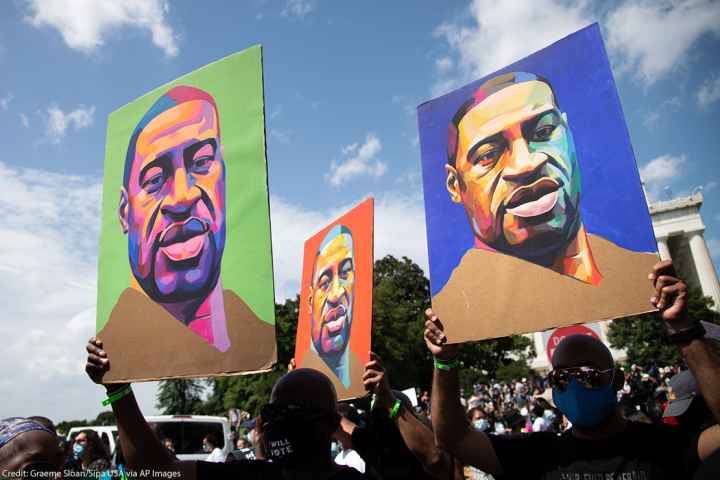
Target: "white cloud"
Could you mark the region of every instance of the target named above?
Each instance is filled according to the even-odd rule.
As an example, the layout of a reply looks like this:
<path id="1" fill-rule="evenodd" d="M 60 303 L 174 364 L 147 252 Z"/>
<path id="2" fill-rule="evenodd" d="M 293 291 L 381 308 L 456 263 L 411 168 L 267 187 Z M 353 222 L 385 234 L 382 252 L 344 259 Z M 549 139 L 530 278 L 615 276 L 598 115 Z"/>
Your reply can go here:
<path id="1" fill-rule="evenodd" d="M 449 57 L 441 57 L 435 60 L 435 66 L 437 70 L 440 74 L 446 74 L 451 70 L 453 66 L 453 60 Z"/>
<path id="2" fill-rule="evenodd" d="M 314 1 L 308 0 L 287 0 L 286 4 L 284 8 L 281 12 L 281 16 L 303 18 L 308 14 L 313 11 L 315 6 Z"/>
<path id="3" fill-rule="evenodd" d="M 651 201 L 656 200 L 660 189 L 668 185 L 681 176 L 681 167 L 686 163 L 686 159 L 685 155 L 676 156 L 668 155 L 662 155 L 652 160 L 640 168 L 640 175 L 644 182 L 646 190 Z"/>
<path id="4" fill-rule="evenodd" d="M 363 175 L 368 175 L 378 177 L 384 175 L 387 169 L 386 165 L 375 158 L 382 148 L 381 142 L 374 134 L 369 133 L 366 138 L 365 142 L 360 146 L 357 142 L 346 146 L 342 148 L 341 153 L 344 158 L 341 162 L 332 161 L 330 168 L 330 173 L 325 175 L 325 180 L 334 187 L 339 187 L 351 179 Z"/>
<path id="5" fill-rule="evenodd" d="M 660 122 L 663 117 L 672 112 L 677 111 L 682 107 L 682 100 L 680 96 L 675 96 L 664 100 L 655 109 L 644 116 L 643 121 L 644 126 L 650 130 L 653 130 L 656 125 Z"/>
<path id="6" fill-rule="evenodd" d="M 21 123 L 25 128 L 29 128 L 29 118 L 24 113 L 20 113 L 19 115 L 21 122 Z"/>
<path id="7" fill-rule="evenodd" d="M 704 109 L 708 108 L 713 103 L 720 100 L 720 75 L 717 75 L 713 78 L 707 79 L 701 86 L 697 93 L 697 101 L 699 106 Z"/>
<path id="8" fill-rule="evenodd" d="M 537 0 L 530 2 L 498 2 L 494 0 L 472 0 L 468 11 L 469 21 L 443 23 L 435 31 L 436 36 L 444 38 L 457 58 L 457 71 L 453 71 L 450 63 L 441 58 L 437 62 L 441 75 L 433 87 L 433 94 L 438 95 L 469 81 L 483 76 L 540 49 L 589 24 L 592 20 L 588 12 L 589 1 L 581 0 L 571 3 L 558 0 Z"/>
<path id="9" fill-rule="evenodd" d="M 56 420 L 94 417 L 102 408 L 103 389 L 92 384 L 83 371 L 85 357 L 84 344 L 95 332 L 96 260 L 100 215 L 101 182 L 99 178 L 54 173 L 41 170 L 16 168 L 0 162 L 0 210 L 2 214 L 0 225 L 0 245 L 5 253 L 0 260 L 0 301 L 6 321 L 0 322 L 0 338 L 4 338 L 3 374 L 0 380 L 0 391 L 5 392 L 0 407 L 0 418 L 15 415 L 44 415 Z M 155 384 L 148 384 L 135 388 L 146 414 L 154 413 Z"/>
<path id="10" fill-rule="evenodd" d="M 47 132 L 48 139 L 54 143 L 59 143 L 65 136 L 68 128 L 72 127 L 76 131 L 93 125 L 95 108 L 94 106 L 86 107 L 82 105 L 70 112 L 63 112 L 57 105 L 53 105 L 46 109 Z"/>
<path id="11" fill-rule="evenodd" d="M 277 302 L 281 302 L 299 293 L 304 243 L 307 239 L 362 200 L 333 209 L 323 210 L 309 210 L 276 196 L 271 196 L 270 204 L 273 229 L 273 248 L 275 285 Z M 414 194 L 409 196 L 393 193 L 375 199 L 375 232 L 374 247 L 376 260 L 392 253 L 395 257 L 407 256 L 423 268 L 426 273 L 428 269 L 423 201 L 420 194 Z"/>
<path id="12" fill-rule="evenodd" d="M 606 23 L 607 31 L 607 44 L 610 51 L 620 59 L 620 66 L 623 71 L 632 72 L 635 77 L 646 85 L 650 85 L 682 63 L 683 58 L 695 42 L 705 33 L 720 34 L 720 2 L 713 0 L 641 0 L 639 1 L 626 1 L 608 15 Z"/>
<path id="13" fill-rule="evenodd" d="M 7 93 L 4 97 L 0 97 L 0 109 L 4 111 L 8 109 L 10 102 L 14 99 L 14 95 L 11 93 Z"/>
<path id="14" fill-rule="evenodd" d="M 25 0 L 29 11 L 26 20 L 35 27 L 49 26 L 57 29 L 69 47 L 87 53 L 93 52 L 102 46 L 110 33 L 125 28 L 137 28 L 148 31 L 151 35 L 153 44 L 160 48 L 171 58 L 179 53 L 176 36 L 167 21 L 169 3 L 164 0 Z"/>

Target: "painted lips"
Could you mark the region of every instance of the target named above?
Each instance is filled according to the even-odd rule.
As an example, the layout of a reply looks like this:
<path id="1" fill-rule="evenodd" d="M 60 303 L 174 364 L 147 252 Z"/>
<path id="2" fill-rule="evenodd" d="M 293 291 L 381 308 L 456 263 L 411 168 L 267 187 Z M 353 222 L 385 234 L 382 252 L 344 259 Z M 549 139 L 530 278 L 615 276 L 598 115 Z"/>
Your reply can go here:
<path id="1" fill-rule="evenodd" d="M 200 254 L 205 243 L 209 226 L 204 222 L 196 218 L 191 218 L 181 224 L 174 224 L 170 226 L 161 234 L 159 251 L 165 255 L 170 261 L 177 262 L 188 260 L 193 258 Z"/>
<path id="2" fill-rule="evenodd" d="M 324 325 L 328 330 L 329 335 L 336 335 L 341 331 L 347 317 L 346 316 L 347 312 L 345 307 L 342 305 L 340 305 L 327 312 L 325 319 Z"/>
<path id="3" fill-rule="evenodd" d="M 509 199 L 506 203 L 506 211 L 518 217 L 528 218 L 544 214 L 553 209 L 559 199 L 559 190 L 561 186 L 557 181 L 546 176 L 530 185 L 517 188 L 511 195 Z"/>

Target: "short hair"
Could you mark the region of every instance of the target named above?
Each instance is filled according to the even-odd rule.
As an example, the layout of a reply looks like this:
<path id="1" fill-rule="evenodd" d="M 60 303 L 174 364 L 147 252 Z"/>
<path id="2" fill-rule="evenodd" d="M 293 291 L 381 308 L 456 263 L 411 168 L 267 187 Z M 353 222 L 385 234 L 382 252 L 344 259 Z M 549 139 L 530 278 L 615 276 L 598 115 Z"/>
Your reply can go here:
<path id="1" fill-rule="evenodd" d="M 205 440 L 214 447 L 219 447 L 219 442 L 218 438 L 216 434 L 212 432 L 210 432 L 205 436 Z"/>
<path id="2" fill-rule="evenodd" d="M 315 269 L 317 265 L 317 259 L 321 252 L 332 240 L 341 235 L 348 235 L 350 242 L 350 248 L 354 255 L 352 232 L 349 228 L 341 224 L 337 224 L 328 231 L 323 239 L 316 252 L 314 257 L 311 281 L 311 283 L 314 287 L 316 281 L 315 274 Z"/>
<path id="3" fill-rule="evenodd" d="M 175 86 L 157 99 L 144 115 L 136 126 L 131 136 L 126 154 L 125 161 L 123 181 L 123 186 L 127 189 L 129 185 L 130 174 L 136 151 L 136 144 L 139 136 L 147 125 L 156 117 L 162 113 L 183 103 L 195 100 L 201 100 L 210 104 L 214 110 L 217 121 L 218 138 L 220 135 L 220 126 L 218 109 L 214 99 L 210 94 L 200 89 L 189 86 Z"/>
<path id="4" fill-rule="evenodd" d="M 455 168 L 456 162 L 457 147 L 459 139 L 459 123 L 468 112 L 476 106 L 483 102 L 486 98 L 495 93 L 510 86 L 520 83 L 532 81 L 538 81 L 546 84 L 550 89 L 554 104 L 559 107 L 556 95 L 552 86 L 547 79 L 535 74 L 523 72 L 515 72 L 499 75 L 491 78 L 478 87 L 466 101 L 457 110 L 448 126 L 447 164 Z"/>

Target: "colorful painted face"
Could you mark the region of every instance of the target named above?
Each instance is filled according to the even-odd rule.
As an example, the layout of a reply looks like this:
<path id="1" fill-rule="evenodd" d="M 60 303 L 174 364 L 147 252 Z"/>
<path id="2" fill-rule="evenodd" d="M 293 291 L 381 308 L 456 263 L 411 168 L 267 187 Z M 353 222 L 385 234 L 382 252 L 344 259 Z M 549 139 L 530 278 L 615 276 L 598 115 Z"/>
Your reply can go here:
<path id="1" fill-rule="evenodd" d="M 130 265 L 134 276 L 145 292 L 157 302 L 175 302 L 206 297 L 215 285 L 219 276 L 225 237 L 225 172 L 219 135 L 218 119 L 211 104 L 203 100 L 190 100 L 160 113 L 147 124 L 138 137 L 126 193 L 126 208 L 120 207 L 121 221 L 128 236 Z"/>
<path id="2" fill-rule="evenodd" d="M 326 239 L 318 254 L 316 259 L 311 290 L 310 306 L 311 310 L 311 333 L 312 341 L 316 351 L 322 356 L 334 356 L 341 355 L 346 349 L 349 339 L 352 320 L 352 312 L 355 276 L 352 237 L 346 230 L 336 229 L 329 233 L 330 240 Z"/>
<path id="3" fill-rule="evenodd" d="M 453 201 L 463 204 L 475 236 L 482 243 L 500 251 L 524 258 L 542 257 L 558 250 L 569 243 L 576 236 L 580 223 L 578 208 L 580 187 L 580 178 L 572 135 L 565 117 L 555 105 L 552 91 L 546 83 L 534 80 L 511 85 L 492 94 L 465 114 L 458 124 L 458 143 L 455 167 L 447 165 L 448 177 L 447 187 Z"/>

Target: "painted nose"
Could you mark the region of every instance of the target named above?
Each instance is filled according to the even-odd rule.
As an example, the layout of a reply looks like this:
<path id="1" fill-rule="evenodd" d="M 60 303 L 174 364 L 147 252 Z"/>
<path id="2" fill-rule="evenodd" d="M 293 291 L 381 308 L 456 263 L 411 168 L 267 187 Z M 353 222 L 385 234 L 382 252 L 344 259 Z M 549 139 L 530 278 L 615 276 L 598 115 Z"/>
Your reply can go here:
<path id="1" fill-rule="evenodd" d="M 547 160 L 547 155 L 541 152 L 530 152 L 527 142 L 522 136 L 512 141 L 510 145 L 510 153 L 508 161 L 503 171 L 503 179 L 507 181 L 516 182 L 521 182 L 536 175 L 539 170 L 543 167 Z"/>
<path id="2" fill-rule="evenodd" d="M 164 206 L 162 208 L 163 213 L 172 216 L 187 216 L 201 196 L 200 189 L 195 187 L 193 179 L 189 178 L 185 169 L 181 168 L 176 170 L 173 179 L 173 184 L 171 192 L 166 198 Z"/>

